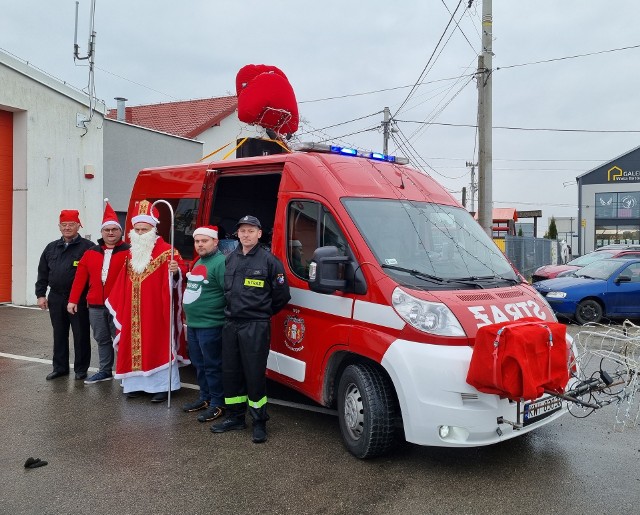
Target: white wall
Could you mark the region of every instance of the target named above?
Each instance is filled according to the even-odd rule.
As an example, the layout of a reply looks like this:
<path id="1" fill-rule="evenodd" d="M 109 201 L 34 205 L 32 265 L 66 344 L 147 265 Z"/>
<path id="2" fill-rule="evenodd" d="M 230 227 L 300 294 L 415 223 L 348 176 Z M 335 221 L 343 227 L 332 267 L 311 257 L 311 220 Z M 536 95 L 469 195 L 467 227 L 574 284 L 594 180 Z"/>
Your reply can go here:
<path id="1" fill-rule="evenodd" d="M 58 218 L 61 209 L 78 209 L 84 227 L 80 232 L 97 240 L 102 214 L 102 133 L 103 116 L 96 111 L 86 130 L 76 127 L 77 113 L 89 118 L 88 97 L 82 93 L 73 89 L 13 58 L 0 51 L 0 108 L 14 112 L 14 165 L 12 302 L 18 304 L 36 304 L 34 289 L 39 258 L 46 244 L 60 237 Z M 95 178 L 85 179 L 84 168 L 91 164 L 95 170 Z M 104 113 L 104 105 L 98 104 L 98 110 Z"/>
<path id="2" fill-rule="evenodd" d="M 266 137 L 264 129 L 260 127 L 251 126 L 239 121 L 236 111 L 222 120 L 219 126 L 212 127 L 202 132 L 196 139 L 203 142 L 203 157 L 218 149 L 224 145 L 230 144 L 214 155 L 206 159 L 206 161 L 219 161 L 236 146 L 236 140 L 246 137 Z M 235 151 L 227 158 L 228 159 L 235 159 Z"/>

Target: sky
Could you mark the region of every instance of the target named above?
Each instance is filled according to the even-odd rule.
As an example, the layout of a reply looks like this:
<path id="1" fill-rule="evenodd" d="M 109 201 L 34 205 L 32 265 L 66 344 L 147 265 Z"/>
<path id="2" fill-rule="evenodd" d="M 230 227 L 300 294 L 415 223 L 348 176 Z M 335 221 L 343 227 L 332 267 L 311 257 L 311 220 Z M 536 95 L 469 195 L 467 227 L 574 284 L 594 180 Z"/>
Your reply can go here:
<path id="1" fill-rule="evenodd" d="M 382 111 L 387 106 L 397 122 L 388 153 L 411 157 L 413 165 L 425 170 L 460 200 L 463 186 L 470 190 L 471 170 L 465 163 L 477 161 L 477 90 L 474 76 L 481 47 L 481 1 L 421 0 L 391 2 L 380 0 L 328 0 L 313 2 L 238 0 L 95 0 L 95 93 L 110 108 L 115 107 L 114 97 L 123 96 L 133 105 L 222 96 L 235 93 L 235 74 L 246 64 L 276 65 L 287 75 L 298 100 L 301 124 L 296 137 L 299 141 L 331 141 L 368 150 L 383 150 Z M 640 145 L 640 37 L 634 27 L 640 19 L 640 3 L 636 0 L 493 0 L 492 146 L 494 207 L 514 207 L 519 210 L 542 210 L 542 230 L 550 217 L 578 217 L 576 177 Z M 86 89 L 90 78 L 86 60 L 73 62 L 75 0 L 0 0 L 0 49 L 77 88 Z M 91 0 L 80 0 L 78 30 L 79 56 L 86 56 L 89 31 Z"/>

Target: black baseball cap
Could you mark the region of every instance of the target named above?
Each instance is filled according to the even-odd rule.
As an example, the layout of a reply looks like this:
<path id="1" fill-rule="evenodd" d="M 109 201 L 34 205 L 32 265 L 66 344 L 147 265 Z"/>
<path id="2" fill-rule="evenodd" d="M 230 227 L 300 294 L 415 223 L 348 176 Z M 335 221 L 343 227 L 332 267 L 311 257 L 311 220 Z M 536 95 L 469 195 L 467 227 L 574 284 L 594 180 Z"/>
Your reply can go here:
<path id="1" fill-rule="evenodd" d="M 241 225 L 246 224 L 253 225 L 261 229 L 261 224 L 259 220 L 259 219 L 254 216 L 248 215 L 246 215 L 240 219 L 236 225 L 236 229 Z"/>

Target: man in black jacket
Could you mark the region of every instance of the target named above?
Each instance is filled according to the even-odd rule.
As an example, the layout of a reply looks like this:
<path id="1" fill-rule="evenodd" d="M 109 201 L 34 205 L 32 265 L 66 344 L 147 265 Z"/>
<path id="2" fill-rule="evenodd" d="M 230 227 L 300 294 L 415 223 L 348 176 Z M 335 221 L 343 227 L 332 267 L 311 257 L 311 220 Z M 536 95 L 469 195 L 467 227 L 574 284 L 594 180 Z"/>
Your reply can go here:
<path id="1" fill-rule="evenodd" d="M 78 232 L 81 226 L 78 210 L 61 210 L 59 228 L 63 237 L 48 244 L 41 255 L 35 287 L 35 292 L 39 307 L 44 310 L 48 309 L 53 329 L 53 371 L 45 377 L 49 381 L 69 374 L 69 327 L 71 326 L 74 342 L 74 363 L 75 379 L 80 380 L 86 379 L 91 357 L 90 342 L 90 326 L 85 290 L 78 304 L 78 312 L 72 315 L 67 312 L 68 299 L 79 261 L 87 249 L 93 246 L 93 242 L 80 236 Z M 49 288 L 49 293 L 47 298 L 47 288 Z"/>
<path id="2" fill-rule="evenodd" d="M 225 314 L 226 319 L 222 334 L 223 382 L 228 415 L 224 421 L 211 426 L 211 431 L 217 433 L 246 428 L 245 415 L 247 404 L 253 421 L 253 443 L 261 443 L 267 440 L 266 425 L 267 420 L 266 367 L 270 344 L 270 318 L 284 307 L 291 298 L 282 263 L 272 254 L 258 244 L 262 233 L 260 221 L 256 217 L 248 215 L 240 219 L 237 225 L 240 244 L 236 250 L 227 256 L 224 285 L 226 304 Z"/>

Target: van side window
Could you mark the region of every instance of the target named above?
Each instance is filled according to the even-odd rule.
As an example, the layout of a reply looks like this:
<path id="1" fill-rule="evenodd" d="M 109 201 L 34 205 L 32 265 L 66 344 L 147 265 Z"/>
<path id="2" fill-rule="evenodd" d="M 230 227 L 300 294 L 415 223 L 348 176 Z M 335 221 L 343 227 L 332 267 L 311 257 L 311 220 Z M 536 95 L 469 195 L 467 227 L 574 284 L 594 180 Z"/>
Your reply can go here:
<path id="1" fill-rule="evenodd" d="M 292 201 L 288 206 L 287 229 L 287 259 L 291 270 L 299 277 L 307 280 L 309 262 L 316 249 L 321 246 L 336 246 L 342 255 L 347 255 L 348 242 L 339 228 L 335 219 L 320 203 L 309 201 Z"/>
<path id="2" fill-rule="evenodd" d="M 323 213 L 321 231 L 320 230 L 321 241 L 320 246 L 333 246 L 337 247 L 340 255 L 347 255 L 347 242 L 342 232 L 339 228 L 333 216 L 325 210 Z"/>

